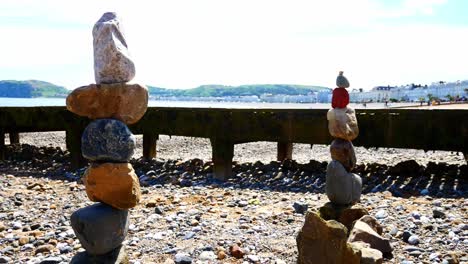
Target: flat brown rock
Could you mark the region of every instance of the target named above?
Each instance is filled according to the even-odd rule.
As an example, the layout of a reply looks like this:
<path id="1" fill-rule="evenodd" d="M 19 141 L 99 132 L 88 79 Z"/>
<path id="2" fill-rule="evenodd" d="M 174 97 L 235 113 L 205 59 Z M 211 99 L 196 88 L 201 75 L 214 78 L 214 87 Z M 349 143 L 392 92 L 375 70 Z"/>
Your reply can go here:
<path id="1" fill-rule="evenodd" d="M 348 242 L 354 242 L 361 241 L 369 244 L 371 248 L 377 249 L 383 253 L 392 253 L 393 249 L 388 239 L 381 236 L 370 226 L 366 223 L 361 220 L 356 221 L 348 239 Z"/>
<path id="2" fill-rule="evenodd" d="M 114 83 L 116 84 L 92 84 L 75 89 L 71 94 L 69 94 L 66 100 L 67 109 L 72 112 L 81 116 L 85 116 L 91 119 L 110 118 L 118 119 L 127 124 L 132 124 L 141 119 L 146 111 L 148 102 L 148 91 L 146 86 L 138 84 Z"/>
<path id="3" fill-rule="evenodd" d="M 351 230 L 354 223 L 356 221 L 364 218 L 364 216 L 368 215 L 368 211 L 360 205 L 347 206 L 341 205 L 336 205 L 330 202 L 328 202 L 319 208 L 320 216 L 325 220 L 335 220 L 341 223 L 346 226 L 349 231 Z"/>
<path id="4" fill-rule="evenodd" d="M 97 202 L 102 202 L 118 209 L 128 209 L 134 207 L 139 203 L 141 196 L 141 192 L 138 178 L 133 169 L 130 163 L 104 163 L 102 164 L 92 164 L 86 171 L 84 177 L 84 183 L 86 187 L 86 192 L 90 200 Z"/>

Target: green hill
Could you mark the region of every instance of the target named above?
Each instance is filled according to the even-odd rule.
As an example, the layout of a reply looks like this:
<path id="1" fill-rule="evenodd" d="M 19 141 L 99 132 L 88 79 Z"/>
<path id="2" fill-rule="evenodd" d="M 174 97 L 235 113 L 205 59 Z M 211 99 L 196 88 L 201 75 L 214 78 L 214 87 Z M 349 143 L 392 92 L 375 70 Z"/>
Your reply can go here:
<path id="1" fill-rule="evenodd" d="M 328 87 L 315 86 L 280 84 L 261 84 L 257 85 L 226 86 L 222 85 L 204 85 L 190 89 L 171 89 L 149 86 L 148 87 L 150 95 L 156 97 L 226 97 L 231 96 L 235 97 L 240 96 L 259 96 L 264 94 L 279 95 L 306 95 L 310 93 L 325 89 L 330 90 Z M 71 91 L 63 87 L 47 82 L 35 80 L 19 81 L 11 80 L 0 81 L 0 97 L 17 97 L 21 98 L 44 97 L 66 97 Z"/>
<path id="2" fill-rule="evenodd" d="M 21 81 L 9 80 L 0 81 L 0 97 L 12 97 L 21 98 L 44 97 L 65 97 L 70 91 L 63 87 L 50 83 L 42 81 L 34 80 Z"/>
<path id="3" fill-rule="evenodd" d="M 187 97 L 215 97 L 238 96 L 250 96 L 254 95 L 259 96 L 263 94 L 271 94 L 276 95 L 280 94 L 285 95 L 306 95 L 310 93 L 325 89 L 330 90 L 328 87 L 315 86 L 280 84 L 261 84 L 259 85 L 247 85 L 235 86 L 213 85 L 204 85 L 191 89 L 170 89 L 148 86 L 150 95 L 164 97 L 168 96 Z"/>

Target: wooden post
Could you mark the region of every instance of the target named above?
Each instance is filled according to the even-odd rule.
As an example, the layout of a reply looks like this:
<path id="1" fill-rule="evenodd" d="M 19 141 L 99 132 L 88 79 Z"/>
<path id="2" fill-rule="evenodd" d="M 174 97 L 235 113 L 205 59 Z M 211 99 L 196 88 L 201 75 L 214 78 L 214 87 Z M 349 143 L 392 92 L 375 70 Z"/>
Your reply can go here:
<path id="1" fill-rule="evenodd" d="M 15 132 L 10 132 L 9 134 L 10 144 L 19 144 L 20 142 L 20 137 L 19 133 Z"/>
<path id="2" fill-rule="evenodd" d="M 278 142 L 277 145 L 277 160 L 279 161 L 283 161 L 287 159 L 292 159 L 293 145 L 293 143 L 289 142 Z"/>
<path id="3" fill-rule="evenodd" d="M 5 158 L 5 134 L 3 128 L 0 128 L 0 160 L 4 160 Z"/>
<path id="4" fill-rule="evenodd" d="M 150 160 L 154 158 L 156 158 L 157 154 L 156 146 L 157 147 L 158 134 L 147 133 L 143 133 L 143 158 L 146 160 Z"/>
<path id="5" fill-rule="evenodd" d="M 212 160 L 214 164 L 214 176 L 216 179 L 224 181 L 230 178 L 232 174 L 232 161 L 234 153 L 234 143 L 228 140 L 212 139 L 214 138 L 210 139 L 212 147 Z"/>
<path id="6" fill-rule="evenodd" d="M 74 129 L 70 129 L 66 131 L 66 145 L 70 153 L 71 164 L 71 168 L 74 170 L 84 166 L 88 163 L 87 162 L 82 155 L 81 150 L 81 136 L 83 131 L 84 130 L 77 127 L 72 128 Z"/>

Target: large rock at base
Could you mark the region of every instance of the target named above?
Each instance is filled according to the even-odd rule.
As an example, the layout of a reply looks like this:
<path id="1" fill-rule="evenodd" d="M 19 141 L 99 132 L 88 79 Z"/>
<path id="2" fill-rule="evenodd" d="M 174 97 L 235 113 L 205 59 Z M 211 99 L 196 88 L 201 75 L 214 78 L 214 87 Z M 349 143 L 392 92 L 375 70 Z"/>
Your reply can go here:
<path id="1" fill-rule="evenodd" d="M 329 132 L 333 137 L 342 139 L 350 141 L 354 140 L 359 134 L 359 130 L 357 121 L 354 109 L 348 107 L 345 108 L 336 108 L 328 110 L 327 116 Z"/>
<path id="2" fill-rule="evenodd" d="M 69 94 L 66 100 L 67 109 L 72 112 L 78 115 L 87 117 L 91 119 L 110 118 L 117 119 L 127 124 L 131 124 L 135 123 L 142 118 L 147 109 L 148 99 L 148 91 L 146 86 L 135 84 L 118 84 L 100 84 L 102 85 L 91 84 L 87 86 L 79 87 Z"/>
<path id="3" fill-rule="evenodd" d="M 341 223 L 346 226 L 348 230 L 351 230 L 355 221 L 364 218 L 362 217 L 368 215 L 368 211 L 364 208 L 358 205 L 349 206 L 343 205 L 339 205 L 329 202 L 319 208 L 319 212 L 321 217 L 325 220 L 335 220 Z"/>
<path id="4" fill-rule="evenodd" d="M 87 264 L 91 263 L 98 264 L 129 264 L 129 259 L 124 246 L 121 246 L 104 255 L 91 255 L 86 252 L 81 252 L 74 256 L 69 264 Z"/>
<path id="5" fill-rule="evenodd" d="M 345 167 L 347 171 L 351 171 L 356 165 L 356 157 L 353 145 L 350 141 L 345 140 L 341 139 L 337 139 L 333 140 L 330 146 L 331 159 L 339 161 L 344 167 Z"/>
<path id="6" fill-rule="evenodd" d="M 345 88 L 335 88 L 332 93 L 332 108 L 344 108 L 350 103 L 349 94 Z"/>
<path id="7" fill-rule="evenodd" d="M 326 184 L 326 193 L 330 201 L 335 204 L 342 205 L 346 205 L 353 204 L 359 201 L 361 194 L 362 186 L 362 182 L 361 177 L 357 175 L 352 173 L 348 173 L 342 164 L 339 161 L 333 160 L 327 165 Z"/>
<path id="8" fill-rule="evenodd" d="M 141 196 L 141 192 L 138 178 L 133 169 L 132 165 L 129 163 L 104 163 L 100 164 L 93 164 L 86 170 L 83 181 L 86 187 L 86 192 L 90 200 L 98 202 L 103 202 L 116 208 L 121 209 L 126 209 L 134 207 L 139 203 Z"/>
<path id="9" fill-rule="evenodd" d="M 347 230 L 345 226 L 333 220 L 329 221 L 325 221 L 315 212 L 309 211 L 306 216 L 304 225 L 300 231 L 296 239 L 298 250 L 298 264 L 330 264 L 334 263 L 337 264 L 344 263 L 349 264 L 360 263 L 360 251 L 356 250 L 350 244 L 346 242 L 347 236 Z"/>
<path id="10" fill-rule="evenodd" d="M 124 83 L 132 80 L 135 75 L 135 66 L 129 55 L 127 44 L 120 26 L 120 22 L 115 13 L 110 12 L 102 14 L 104 15 L 98 20 L 94 26 L 93 31 L 94 63 L 95 79 L 97 84 L 104 83 Z"/>
<path id="11" fill-rule="evenodd" d="M 110 252 L 120 246 L 124 240 L 128 230 L 129 218 L 128 210 L 119 210 L 105 204 L 98 203 L 93 205 L 82 208 L 74 212 L 71 216 L 71 224 L 74 231 L 81 244 L 87 251 L 91 255 L 102 255 Z"/>
<path id="12" fill-rule="evenodd" d="M 370 247 L 376 249 L 385 254 L 389 254 L 393 250 L 389 240 L 381 236 L 370 226 L 366 223 L 362 221 L 358 220 L 354 225 L 353 229 L 351 230 L 350 235 L 347 242 L 356 242 L 361 241 L 370 245 Z"/>
<path id="13" fill-rule="evenodd" d="M 86 158 L 92 161 L 126 162 L 130 160 L 134 152 L 136 144 L 135 136 L 131 132 L 125 124 L 120 121 L 113 119 L 100 119 L 90 123 L 83 132 L 81 142 L 82 155 Z"/>

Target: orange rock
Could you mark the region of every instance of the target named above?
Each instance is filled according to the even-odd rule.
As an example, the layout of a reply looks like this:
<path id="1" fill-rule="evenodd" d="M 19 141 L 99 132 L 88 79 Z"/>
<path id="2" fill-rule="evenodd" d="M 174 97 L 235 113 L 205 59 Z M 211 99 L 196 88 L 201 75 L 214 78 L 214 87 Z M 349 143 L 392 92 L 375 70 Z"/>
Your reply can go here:
<path id="1" fill-rule="evenodd" d="M 236 244 L 232 244 L 234 245 L 231 245 L 229 251 L 230 249 L 230 254 L 234 257 L 238 259 L 242 259 L 245 254 L 245 251 Z"/>
<path id="2" fill-rule="evenodd" d="M 102 202 L 119 209 L 126 209 L 134 207 L 139 203 L 141 196 L 141 192 L 138 178 L 133 169 L 130 163 L 104 163 L 102 164 L 92 164 L 86 171 L 84 177 L 84 181 L 86 188 L 86 192 L 90 200 L 97 202 Z"/>
<path id="3" fill-rule="evenodd" d="M 93 119 L 106 118 L 115 118 L 127 124 L 132 124 L 141 119 L 146 111 L 148 102 L 148 90 L 146 86 L 137 84 L 116 83 L 114 84 L 92 84 L 75 89 L 71 94 L 69 94 L 66 100 L 67 109 L 75 114 Z"/>

